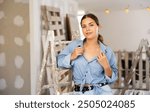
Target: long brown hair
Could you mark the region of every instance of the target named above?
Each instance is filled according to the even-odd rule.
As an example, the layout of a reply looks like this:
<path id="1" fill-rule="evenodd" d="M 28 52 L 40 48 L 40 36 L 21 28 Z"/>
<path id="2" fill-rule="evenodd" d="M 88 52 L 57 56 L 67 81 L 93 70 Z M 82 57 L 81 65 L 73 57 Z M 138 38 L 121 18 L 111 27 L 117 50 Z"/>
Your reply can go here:
<path id="1" fill-rule="evenodd" d="M 80 23 L 82 26 L 82 22 L 85 18 L 89 18 L 93 19 L 98 26 L 100 25 L 99 22 L 98 18 L 93 14 L 91 13 L 87 13 L 89 14 L 85 14 L 82 18 Z M 103 36 L 100 34 L 98 34 L 98 40 L 103 43 L 104 39 L 103 41 Z"/>

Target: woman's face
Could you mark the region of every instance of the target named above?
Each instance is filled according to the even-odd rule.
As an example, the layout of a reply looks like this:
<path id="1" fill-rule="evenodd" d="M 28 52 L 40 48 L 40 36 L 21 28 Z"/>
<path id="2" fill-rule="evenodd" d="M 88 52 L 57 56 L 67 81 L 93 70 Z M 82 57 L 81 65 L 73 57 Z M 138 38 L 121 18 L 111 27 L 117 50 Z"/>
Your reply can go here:
<path id="1" fill-rule="evenodd" d="M 98 31 L 99 27 L 94 20 L 88 17 L 84 19 L 83 19 L 81 24 L 83 35 L 84 33 L 85 38 L 90 39 L 99 37 L 98 36 Z"/>

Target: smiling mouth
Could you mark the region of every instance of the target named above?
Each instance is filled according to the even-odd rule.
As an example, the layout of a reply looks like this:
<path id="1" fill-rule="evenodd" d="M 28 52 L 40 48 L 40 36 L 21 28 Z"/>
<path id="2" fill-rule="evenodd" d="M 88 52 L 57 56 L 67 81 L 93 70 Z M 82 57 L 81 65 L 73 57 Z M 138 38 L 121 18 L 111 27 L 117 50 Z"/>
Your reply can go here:
<path id="1" fill-rule="evenodd" d="M 92 32 L 87 32 L 86 35 L 88 35 L 92 34 Z"/>

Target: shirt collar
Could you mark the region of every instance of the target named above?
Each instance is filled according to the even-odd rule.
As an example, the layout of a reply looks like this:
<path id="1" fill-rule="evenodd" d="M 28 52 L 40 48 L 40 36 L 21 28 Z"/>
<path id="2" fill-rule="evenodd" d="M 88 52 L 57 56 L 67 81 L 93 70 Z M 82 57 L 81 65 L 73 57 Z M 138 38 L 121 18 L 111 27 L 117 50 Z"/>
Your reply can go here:
<path id="1" fill-rule="evenodd" d="M 83 47 L 84 41 L 85 40 L 79 40 L 78 45 L 77 43 L 77 47 Z"/>
<path id="2" fill-rule="evenodd" d="M 102 52 L 106 54 L 107 53 L 107 49 L 106 45 L 103 44 L 103 43 L 99 41 L 100 49 L 101 47 Z"/>
<path id="3" fill-rule="evenodd" d="M 101 42 L 99 41 L 98 40 L 100 47 L 100 48 L 102 51 L 102 52 L 106 54 L 107 52 L 107 46 Z M 83 45 L 85 41 L 85 39 L 84 39 L 78 43 L 78 47 L 83 47 Z"/>

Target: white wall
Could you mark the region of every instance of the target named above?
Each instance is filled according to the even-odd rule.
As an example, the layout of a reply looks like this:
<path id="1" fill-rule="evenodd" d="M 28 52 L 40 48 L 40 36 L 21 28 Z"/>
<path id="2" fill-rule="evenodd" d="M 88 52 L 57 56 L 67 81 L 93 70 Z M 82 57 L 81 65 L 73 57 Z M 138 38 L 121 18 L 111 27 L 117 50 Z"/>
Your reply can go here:
<path id="1" fill-rule="evenodd" d="M 30 7 L 29 9 L 30 13 L 30 66 L 31 70 L 30 68 L 31 80 L 31 94 L 36 94 L 37 82 L 38 78 L 37 77 L 40 72 L 41 58 L 41 46 L 40 42 L 41 44 L 41 40 L 40 36 L 41 38 L 40 25 L 40 2 L 36 0 L 31 0 L 29 1 Z"/>
<path id="2" fill-rule="evenodd" d="M 30 52 L 31 74 L 31 94 L 36 94 L 37 88 L 37 79 L 38 81 L 41 65 L 41 42 L 40 19 L 40 6 L 45 4 L 46 5 L 57 7 L 59 7 L 61 12 L 62 16 L 64 16 L 67 14 L 65 13 L 73 14 L 77 14 L 78 6 L 77 2 L 74 0 L 40 0 L 42 1 L 36 0 L 30 0 L 30 32 Z"/>
<path id="3" fill-rule="evenodd" d="M 104 38 L 105 43 L 111 46 L 115 51 L 120 50 L 135 51 L 138 47 L 139 43 L 142 38 L 148 39 L 150 43 L 150 12 L 149 12 L 146 10 L 132 10 L 127 14 L 122 11 L 118 11 L 112 12 L 108 15 L 103 12 L 98 13 L 94 13 L 99 17 L 100 24 L 102 25 L 101 31 L 100 31 Z"/>
<path id="4" fill-rule="evenodd" d="M 45 5 L 52 6 L 60 8 L 61 14 L 64 15 L 67 13 L 72 14 L 77 14 L 78 7 L 78 3 L 74 0 L 41 0 L 41 5 Z"/>

